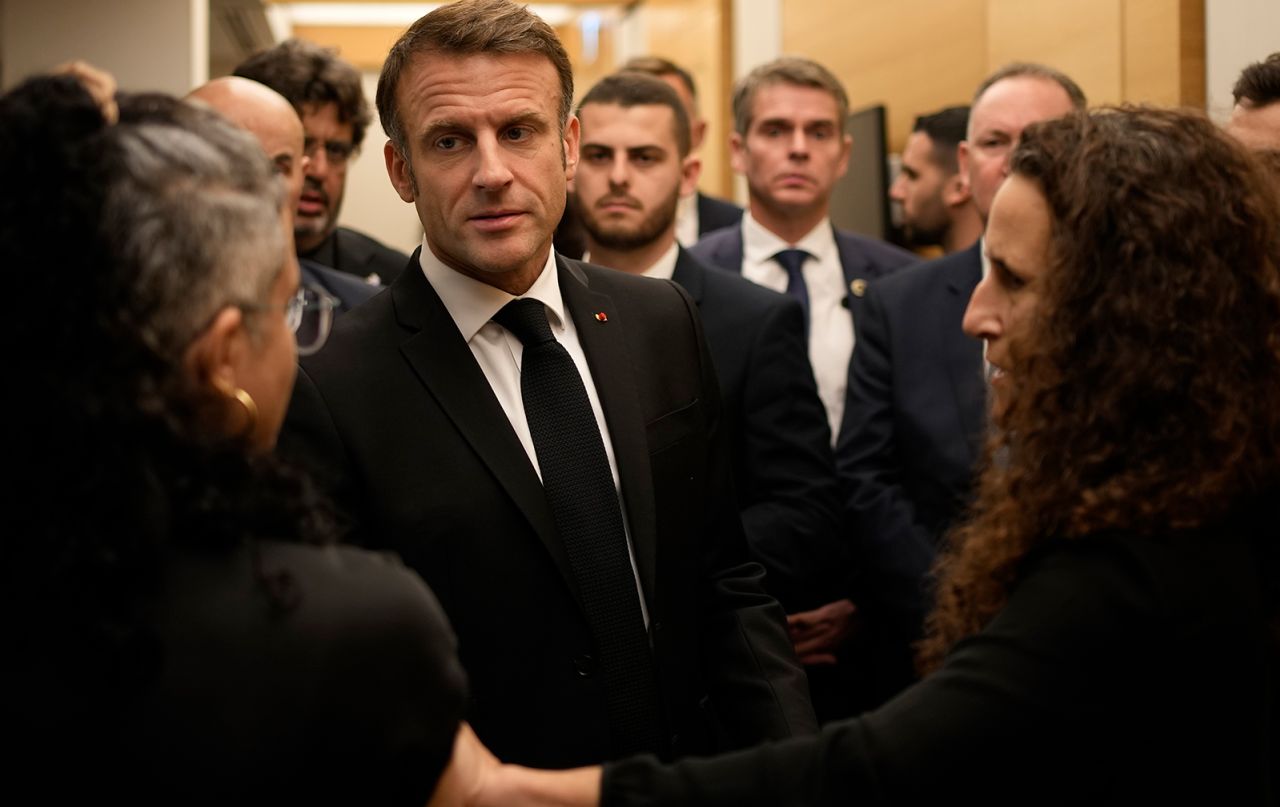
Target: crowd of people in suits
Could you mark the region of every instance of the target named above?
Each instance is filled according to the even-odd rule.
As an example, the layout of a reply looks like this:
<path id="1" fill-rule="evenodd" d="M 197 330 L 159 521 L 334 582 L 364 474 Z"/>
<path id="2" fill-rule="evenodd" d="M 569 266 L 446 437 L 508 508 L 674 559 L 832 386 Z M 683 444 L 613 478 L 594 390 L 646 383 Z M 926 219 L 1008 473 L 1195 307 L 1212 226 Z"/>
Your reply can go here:
<path id="1" fill-rule="evenodd" d="M 903 247 L 832 226 L 831 193 L 851 166 L 847 92 L 835 74 L 809 58 L 783 57 L 756 67 L 734 86 L 729 154 L 748 191 L 744 208 L 697 191 L 706 127 L 692 75 L 667 59 L 638 57 L 574 98 L 572 65 L 553 29 L 511 0 L 460 0 L 423 15 L 389 50 L 375 97 L 391 189 L 419 214 L 423 243 L 408 256 L 338 223 L 347 175 L 372 119 L 356 70 L 328 49 L 290 39 L 179 99 L 117 91 L 110 76 L 80 62 L 28 80 L 0 97 L 0 162 L 11 181 L 0 244 L 6 266 L 58 266 L 18 277 L 21 298 L 53 302 L 9 317 L 19 376 L 39 406 L 8 430 L 18 481 L 4 589 L 17 662 L 6 671 L 5 723 L 25 741 L 18 767 L 55 800 L 117 793 L 137 801 L 509 804 L 906 804 L 970 793 L 989 802 L 1126 803 L 1182 796 L 1236 804 L 1275 804 L 1280 687 L 1280 550 L 1267 516 L 1280 464 L 1280 53 L 1245 70 L 1226 131 L 1190 111 L 1089 107 L 1077 83 L 1045 64 L 1013 63 L 987 76 L 968 103 L 918 117 L 890 195 L 900 210 Z M 49 779 L 45 771 L 70 760 L 84 775 Z"/>

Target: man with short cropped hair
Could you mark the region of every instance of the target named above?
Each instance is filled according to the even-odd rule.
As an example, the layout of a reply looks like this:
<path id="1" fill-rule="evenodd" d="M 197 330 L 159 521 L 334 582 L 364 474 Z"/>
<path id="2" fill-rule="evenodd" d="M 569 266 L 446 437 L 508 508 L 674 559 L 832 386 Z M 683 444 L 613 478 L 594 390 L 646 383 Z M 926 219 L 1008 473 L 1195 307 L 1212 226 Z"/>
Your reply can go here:
<path id="1" fill-rule="evenodd" d="M 849 359 L 854 350 L 854 327 L 868 281 L 915 262 L 915 255 L 892 245 L 833 229 L 828 215 L 833 186 L 847 171 L 851 139 L 844 129 L 848 113 L 847 94 L 838 79 L 821 65 L 808 59 L 784 57 L 756 68 L 737 84 L 733 98 L 735 129 L 731 141 L 733 165 L 747 179 L 750 207 L 741 224 L 709 234 L 690 251 L 705 262 L 741 274 L 753 282 L 795 296 L 806 310 L 810 361 L 833 435 L 838 431 L 843 410 Z"/>
<path id="2" fill-rule="evenodd" d="M 390 283 L 402 269 L 408 257 L 355 230 L 337 225 L 345 190 L 349 163 L 357 155 L 371 119 L 358 71 L 330 50 L 302 40 L 290 39 L 249 58 L 235 69 L 234 75 L 263 83 L 288 99 L 301 119 L 305 132 L 304 151 L 308 159 L 303 189 L 295 215 L 295 239 L 299 256 L 362 278 L 373 284 Z"/>
<path id="3" fill-rule="evenodd" d="M 676 238 L 682 246 L 689 247 L 696 243 L 699 238 L 710 232 L 739 223 L 743 212 L 742 208 L 730 201 L 702 193 L 696 189 L 692 192 L 681 192 L 676 221 Z M 630 59 L 621 69 L 651 74 L 665 82 L 675 90 L 686 112 L 690 125 L 692 151 L 697 152 L 706 138 L 707 122 L 700 114 L 696 84 L 691 73 L 670 60 L 655 56 L 641 56 Z"/>
<path id="4" fill-rule="evenodd" d="M 555 255 L 551 239 L 579 160 L 579 121 L 572 115 L 573 79 L 567 53 L 548 24 L 510 0 L 466 0 L 440 7 L 412 24 L 388 53 L 379 83 L 377 108 L 390 140 L 383 151 L 393 188 L 419 213 L 425 240 L 391 288 L 343 318 L 323 351 L 303 361 L 281 447 L 316 472 L 367 544 L 396 552 L 433 587 L 456 632 L 472 695 L 467 718 L 481 739 L 503 759 L 545 767 L 573 767 L 643 751 L 670 758 L 784 738 L 817 728 L 803 675 L 787 637 L 782 609 L 762 588 L 763 571 L 749 556 L 733 497 L 726 430 L 717 382 L 694 304 L 676 284 L 637 277 Z"/>
<path id="5" fill-rule="evenodd" d="M 973 245 L 982 233 L 983 225 L 969 190 L 967 177 L 959 171 L 957 152 L 959 144 L 965 139 L 969 110 L 968 106 L 956 106 L 918 117 L 903 149 L 899 173 L 890 188 L 889 196 L 901 211 L 903 234 L 910 247 L 940 247 L 946 255 Z"/>

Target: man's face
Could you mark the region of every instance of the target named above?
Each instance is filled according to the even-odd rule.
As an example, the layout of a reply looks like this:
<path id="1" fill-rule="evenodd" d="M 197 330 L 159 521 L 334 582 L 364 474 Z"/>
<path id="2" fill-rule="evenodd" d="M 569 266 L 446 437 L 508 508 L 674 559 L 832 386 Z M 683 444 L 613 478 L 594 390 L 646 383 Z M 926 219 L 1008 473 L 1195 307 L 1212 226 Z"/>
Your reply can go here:
<path id="1" fill-rule="evenodd" d="M 304 105 L 301 117 L 305 135 L 305 152 L 309 160 L 295 222 L 295 234 L 299 251 L 305 253 L 317 247 L 335 228 L 344 193 L 348 162 L 354 151 L 352 124 L 339 122 L 337 104 L 331 103 Z"/>
<path id="2" fill-rule="evenodd" d="M 961 172 L 967 174 L 974 201 L 982 219 L 987 220 L 995 192 L 1008 174 L 1009 159 L 1025 127 L 1033 123 L 1066 115 L 1073 109 L 1069 96 L 1059 84 L 1049 79 L 1029 76 L 1018 76 L 999 81 L 990 87 L 971 107 L 968 137 L 958 150 Z"/>
<path id="3" fill-rule="evenodd" d="M 918 246 L 940 244 L 950 226 L 950 216 L 944 196 L 946 184 L 956 176 L 936 161 L 934 141 L 924 131 L 916 131 L 909 136 L 902 154 L 900 171 L 889 191 L 890 198 L 901 206 L 904 232 L 910 244 Z"/>
<path id="4" fill-rule="evenodd" d="M 1226 132 L 1252 151 L 1280 153 L 1280 101 L 1262 106 L 1258 106 L 1244 98 L 1234 107 L 1230 119 L 1225 128 Z"/>
<path id="5" fill-rule="evenodd" d="M 580 111 L 582 134 L 581 159 L 574 181 L 574 203 L 583 225 L 593 242 L 619 251 L 640 248 L 669 233 L 673 235 L 678 200 L 682 193 L 691 192 L 697 179 L 696 160 L 680 157 L 675 132 L 675 116 L 670 108 L 659 104 L 624 107 L 614 104 L 589 104 Z"/>
<path id="6" fill-rule="evenodd" d="M 753 100 L 750 126 L 745 136 L 735 133 L 731 140 L 733 169 L 745 176 L 752 198 L 779 215 L 787 216 L 825 210 L 835 183 L 846 172 L 851 139 L 842 132 L 836 99 L 823 89 L 776 83 L 759 88 Z"/>
<path id="7" fill-rule="evenodd" d="M 560 83 L 551 61 L 537 54 L 479 54 L 427 53 L 416 56 L 406 68 L 397 87 L 396 98 L 408 156 L 408 162 L 389 143 L 385 150 L 389 175 L 401 198 L 415 203 L 431 251 L 442 262 L 461 273 L 514 294 L 523 293 L 543 269 L 554 230 L 564 210 L 568 182 L 578 159 L 578 120 L 571 117 L 562 134 L 559 123 Z"/>

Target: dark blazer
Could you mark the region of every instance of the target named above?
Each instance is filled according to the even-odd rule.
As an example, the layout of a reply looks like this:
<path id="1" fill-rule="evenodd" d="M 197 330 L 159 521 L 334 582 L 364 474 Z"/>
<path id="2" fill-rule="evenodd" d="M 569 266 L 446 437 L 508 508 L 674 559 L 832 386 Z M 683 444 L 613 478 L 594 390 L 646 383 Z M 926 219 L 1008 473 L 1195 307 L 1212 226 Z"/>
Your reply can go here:
<path id="1" fill-rule="evenodd" d="M 696 804 L 702 807 L 772 807 L 776 805 L 931 805 L 951 802 L 990 805 L 1062 805 L 1209 804 L 1274 807 L 1280 775 L 1276 754 L 1280 733 L 1274 708 L 1280 683 L 1270 626 L 1275 618 L 1276 569 L 1266 576 L 1264 555 L 1275 546 L 1274 503 L 1267 504 L 1254 525 L 1227 524 L 1200 532 L 1139 537 L 1114 535 L 1050 542 L 1023 562 L 1007 603 L 982 631 L 957 644 L 941 668 L 881 708 L 858 719 L 826 726 L 822 734 L 715 759 L 689 761 L 659 769 L 643 758 L 605 766 L 601 803 L 605 807 Z"/>
<path id="2" fill-rule="evenodd" d="M 92 694 L 67 685 L 79 676 L 49 675 L 48 661 L 35 667 L 38 677 L 17 688 L 7 676 L 20 665 L 6 664 L 5 729 L 23 740 L 8 753 L 8 784 L 52 804 L 70 803 L 78 795 L 128 804 L 312 804 L 425 805 L 448 758 L 467 702 L 465 677 L 456 655 L 456 643 L 439 605 L 420 579 L 393 557 L 347 547 L 261 542 L 232 548 L 166 553 L 145 632 L 148 652 L 118 655 L 145 658 L 122 674 L 110 666 L 93 683 L 105 685 Z M 95 694 L 97 701 L 69 727 L 58 716 L 68 705 Z M 60 772 L 74 766 L 76 776 L 49 776 L 51 763 Z M 21 788 L 12 775 L 20 772 L 37 790 Z"/>
<path id="3" fill-rule="evenodd" d="M 303 361 L 281 448 L 318 471 L 371 545 L 394 550 L 433 587 L 454 627 L 473 692 L 468 717 L 482 740 L 503 759 L 550 768 L 590 763 L 610 757 L 609 728 L 590 635 L 572 573 L 538 477 L 499 403 L 443 303 L 419 270 L 416 256 L 392 288 L 339 320 L 325 349 Z M 779 606 L 761 587 L 762 569 L 750 561 L 734 504 L 718 390 L 694 305 L 678 286 L 558 258 L 561 290 L 593 375 L 615 450 L 625 511 L 650 621 L 656 670 L 670 739 L 671 754 L 703 752 L 813 730 L 815 723 L 801 671 L 788 643 Z"/>
<path id="4" fill-rule="evenodd" d="M 743 209 L 732 202 L 698 192 L 696 200 L 698 215 L 698 233 L 700 237 L 712 231 L 739 224 L 743 214 Z"/>
<path id="5" fill-rule="evenodd" d="M 743 525 L 753 554 L 767 569 L 766 585 L 789 613 L 809 609 L 846 596 L 839 573 L 848 566 L 850 552 L 839 524 L 838 489 L 827 421 L 807 357 L 802 308 L 796 300 L 701 263 L 680 248 L 673 279 L 683 287 L 698 306 L 722 393 L 726 429 L 732 446 L 733 471 Z"/>
<path id="6" fill-rule="evenodd" d="M 315 249 L 300 256 L 345 273 L 354 275 L 363 280 L 373 276 L 383 285 L 388 285 L 396 279 L 404 267 L 408 256 L 358 231 L 344 227 L 338 227 Z"/>
<path id="7" fill-rule="evenodd" d="M 301 281 L 325 291 L 340 301 L 340 306 L 335 309 L 336 313 L 344 313 L 370 298 L 382 290 L 381 286 L 368 283 L 354 276 L 326 267 L 308 259 L 303 258 L 299 260 Z"/>
<path id="8" fill-rule="evenodd" d="M 985 422 L 985 393 L 981 341 L 964 336 L 960 327 L 969 298 L 982 273 L 978 246 L 907 269 L 871 284 L 856 322 L 857 346 L 851 362 L 843 423 L 836 450 L 846 521 L 857 542 L 858 600 L 867 620 L 875 704 L 914 679 L 910 646 L 920 635 L 930 603 L 925 582 L 941 537 L 968 499 L 973 467 L 978 456 Z"/>
<path id="9" fill-rule="evenodd" d="M 840 230 L 835 230 L 835 239 L 845 279 L 846 289 L 849 293 L 846 297 L 855 324 L 859 318 L 863 295 L 868 282 L 901 267 L 917 262 L 918 258 L 912 253 L 895 246 Z M 741 223 L 719 230 L 700 240 L 689 252 L 706 264 L 741 274 L 744 248 Z"/>

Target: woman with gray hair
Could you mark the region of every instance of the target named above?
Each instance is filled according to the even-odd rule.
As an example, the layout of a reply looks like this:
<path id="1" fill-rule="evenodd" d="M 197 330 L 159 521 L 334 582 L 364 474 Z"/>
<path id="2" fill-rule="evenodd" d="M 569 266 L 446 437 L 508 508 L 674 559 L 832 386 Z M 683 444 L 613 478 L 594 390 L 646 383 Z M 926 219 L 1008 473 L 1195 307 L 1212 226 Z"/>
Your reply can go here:
<path id="1" fill-rule="evenodd" d="M 328 327 L 299 291 L 297 265 L 279 185 L 257 143 L 214 114 L 162 96 L 121 97 L 119 118 L 93 82 L 59 75 L 32 79 L 0 98 L 0 164 L 5 190 L 0 217 L 0 255 L 11 297 L 4 321 L 10 373 L 24 402 L 20 415 L 6 419 L 8 523 L 3 540 L 3 631 L 9 646 L 0 703 L 19 791 L 55 804 L 90 795 L 140 802 L 248 803 L 352 800 L 372 804 L 421 804 L 431 795 L 462 712 L 466 689 L 449 628 L 431 592 L 394 558 L 331 545 L 337 529 L 308 482 L 270 454 L 292 390 L 297 354 L 294 332 L 311 317 L 310 343 L 321 341 Z"/>

